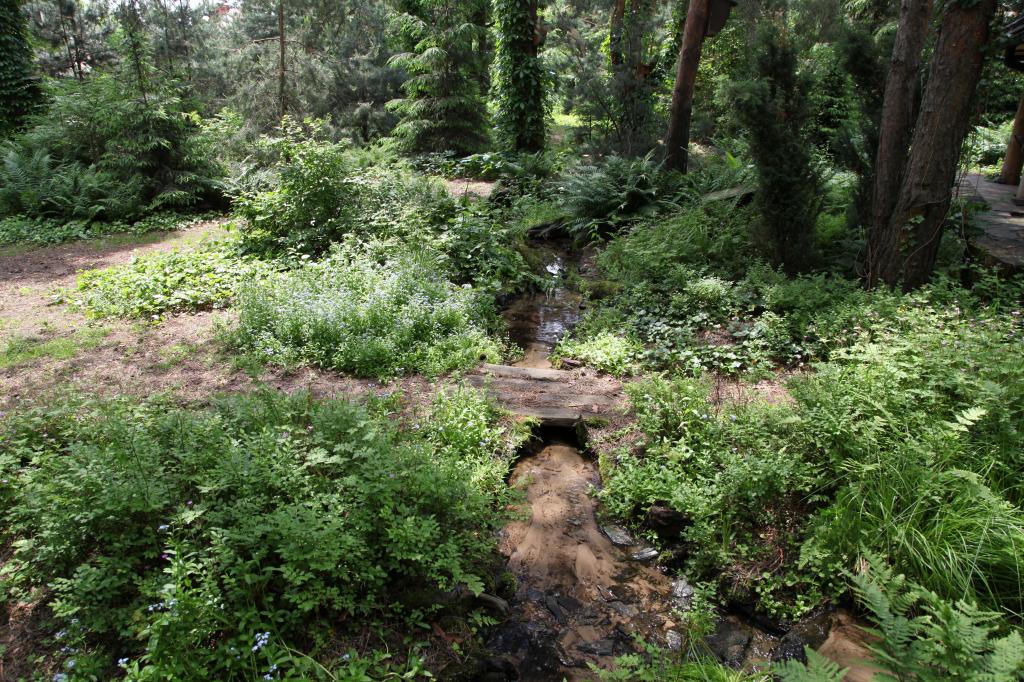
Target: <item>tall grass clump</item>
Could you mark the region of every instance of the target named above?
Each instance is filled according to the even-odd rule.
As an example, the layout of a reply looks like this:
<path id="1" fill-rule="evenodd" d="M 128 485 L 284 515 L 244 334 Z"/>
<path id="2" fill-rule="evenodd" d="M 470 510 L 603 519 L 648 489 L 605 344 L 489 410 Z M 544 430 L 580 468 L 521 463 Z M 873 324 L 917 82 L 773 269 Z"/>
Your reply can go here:
<path id="1" fill-rule="evenodd" d="M 340 246 L 325 260 L 243 286 L 238 297 L 239 324 L 233 335 L 236 345 L 269 361 L 287 364 L 308 363 L 361 376 L 385 377 L 418 372 L 431 375 L 469 367 L 483 360 L 499 361 L 503 347 L 486 333 L 494 315 L 492 304 L 473 287 L 452 285 L 433 255 L 402 250 L 386 259 L 377 259 L 362 249 Z"/>

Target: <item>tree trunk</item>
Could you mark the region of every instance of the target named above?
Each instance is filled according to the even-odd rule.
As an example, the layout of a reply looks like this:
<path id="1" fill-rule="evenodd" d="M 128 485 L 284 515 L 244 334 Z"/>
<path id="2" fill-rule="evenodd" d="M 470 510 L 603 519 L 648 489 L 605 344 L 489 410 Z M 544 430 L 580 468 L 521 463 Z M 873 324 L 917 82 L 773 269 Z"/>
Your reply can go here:
<path id="1" fill-rule="evenodd" d="M 278 72 L 279 118 L 283 119 L 286 114 L 286 43 L 284 9 L 284 0 L 278 0 L 277 14 L 279 33 L 279 67 Z"/>
<path id="2" fill-rule="evenodd" d="M 620 66 L 623 62 L 622 42 L 623 36 L 626 0 L 615 0 L 611 15 L 609 33 L 609 49 L 611 66 L 615 67 Z"/>
<path id="3" fill-rule="evenodd" d="M 1011 185 L 1017 185 L 1021 179 L 1021 172 L 1024 165 L 1024 95 L 1022 95 L 1014 121 L 1000 175 L 999 182 Z"/>
<path id="4" fill-rule="evenodd" d="M 880 121 L 879 138 L 874 170 L 874 187 L 870 218 L 867 260 L 867 278 L 869 287 L 876 285 L 880 274 L 873 266 L 888 259 L 895 246 L 895 235 L 888 233 L 888 224 L 897 202 L 907 159 L 907 153 L 913 132 L 923 47 L 927 35 L 931 10 L 931 0 L 902 0 L 898 27 L 885 86 L 885 91 Z"/>
<path id="5" fill-rule="evenodd" d="M 950 2 L 943 18 L 930 67 L 928 79 L 897 204 L 886 230 L 886 241 L 896 245 L 895 249 L 875 253 L 886 257 L 875 262 L 871 268 L 886 283 L 892 285 L 902 281 L 904 290 L 908 291 L 928 282 L 934 268 L 946 215 L 952 198 L 952 189 L 963 143 L 969 128 L 974 96 L 984 61 L 984 49 L 990 37 L 990 24 L 996 9 L 996 0 L 978 0 L 968 7 L 958 2 Z"/>
<path id="6" fill-rule="evenodd" d="M 687 169 L 689 133 L 692 114 L 693 94 L 705 33 L 708 22 L 710 4 L 709 0 L 691 0 L 686 17 L 678 61 L 676 79 L 674 86 L 668 128 L 665 139 L 666 151 L 666 167 L 671 170 L 677 170 L 685 173 Z"/>

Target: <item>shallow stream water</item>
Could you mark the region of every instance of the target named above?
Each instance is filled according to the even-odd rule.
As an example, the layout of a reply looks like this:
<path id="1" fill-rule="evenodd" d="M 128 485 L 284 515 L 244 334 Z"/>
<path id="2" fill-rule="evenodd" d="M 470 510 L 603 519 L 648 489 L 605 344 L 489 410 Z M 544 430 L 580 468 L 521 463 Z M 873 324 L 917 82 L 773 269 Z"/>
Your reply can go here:
<path id="1" fill-rule="evenodd" d="M 595 516 L 596 502 L 591 493 L 601 483 L 596 464 L 582 455 L 572 429 L 542 431 L 543 447 L 517 462 L 509 483 L 525 490 L 526 498 L 521 517 L 502 530 L 502 550 L 518 583 L 511 616 L 490 641 L 492 652 L 507 656 L 522 680 L 596 680 L 589 664 L 610 668 L 613 657 L 636 650 L 635 634 L 662 645 L 678 637 L 671 617 L 673 584 L 669 578 L 651 566 L 633 559 L 632 554 L 646 550 L 623 533 L 614 534 L 618 546 L 600 529 Z M 512 339 L 525 349 L 517 367 L 551 368 L 549 356 L 560 338 L 579 320 L 581 297 L 566 285 L 568 252 L 564 249 L 551 249 L 546 270 L 552 277 L 546 291 L 524 296 L 505 311 Z"/>
<path id="2" fill-rule="evenodd" d="M 492 657 L 488 679 L 517 679 L 531 682 L 596 680 L 594 668 L 613 669 L 615 657 L 642 649 L 638 639 L 663 647 L 680 648 L 683 638 L 676 614 L 689 609 L 694 589 L 682 578 L 674 580 L 654 566 L 658 553 L 616 526 L 600 526 L 596 517 L 597 503 L 592 493 L 602 485 L 596 463 L 584 456 L 573 429 L 541 428 L 541 447 L 518 460 L 508 482 L 526 492 L 520 516 L 501 531 L 501 549 L 517 582 L 509 615 L 486 642 Z M 850 666 L 866 654 L 855 623 L 845 612 L 822 609 L 785 632 L 763 630 L 737 614 L 723 616 L 706 642 L 714 654 L 732 667 L 763 667 L 782 650 L 800 654 L 807 644 Z M 534 368 L 551 368 L 550 356 L 559 339 L 579 321 L 582 298 L 567 285 L 568 268 L 580 263 L 565 246 L 543 245 L 550 280 L 545 291 L 524 295 L 505 311 L 512 339 L 525 349 L 523 358 L 515 365 Z M 847 680 L 863 682 L 870 678 L 870 669 L 856 666 Z"/>

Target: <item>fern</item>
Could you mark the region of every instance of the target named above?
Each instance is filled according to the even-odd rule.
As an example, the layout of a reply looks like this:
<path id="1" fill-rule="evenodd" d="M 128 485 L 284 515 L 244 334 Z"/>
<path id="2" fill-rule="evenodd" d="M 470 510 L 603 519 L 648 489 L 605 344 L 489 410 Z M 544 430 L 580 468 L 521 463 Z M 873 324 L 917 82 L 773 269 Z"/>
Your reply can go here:
<path id="1" fill-rule="evenodd" d="M 849 670 L 838 665 L 810 648 L 806 648 L 807 663 L 803 664 L 796 661 L 787 661 L 777 666 L 775 670 L 783 682 L 842 682 Z"/>
<path id="2" fill-rule="evenodd" d="M 953 679 L 968 682 L 1011 682 L 1019 679 L 1024 670 L 1024 643 L 1018 631 L 1003 633 L 999 627 L 1000 614 L 982 610 L 967 601 L 951 602 L 899 575 L 877 555 L 864 553 L 868 570 L 852 577 L 854 594 L 870 614 L 877 628 L 868 630 L 879 639 L 871 648 L 874 666 L 881 668 L 889 675 L 876 675 L 876 679 L 893 679 L 902 682 L 936 682 Z M 778 671 L 786 682 L 798 682 L 802 680 L 841 679 L 822 676 L 820 661 L 813 663 L 810 651 L 807 666 L 792 662 L 779 666 Z"/>

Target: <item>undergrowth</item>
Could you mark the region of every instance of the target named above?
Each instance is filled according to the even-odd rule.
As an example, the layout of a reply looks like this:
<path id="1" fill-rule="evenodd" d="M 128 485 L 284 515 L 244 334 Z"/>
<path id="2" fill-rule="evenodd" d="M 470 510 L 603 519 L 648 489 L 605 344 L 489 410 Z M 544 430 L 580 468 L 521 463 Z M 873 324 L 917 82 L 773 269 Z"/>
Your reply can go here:
<path id="1" fill-rule="evenodd" d="M 276 265 L 238 254 L 237 244 L 231 240 L 205 243 L 195 248 L 141 255 L 126 264 L 105 269 L 86 271 L 79 275 L 75 289 L 65 295 L 68 301 L 92 317 L 125 317 L 157 321 L 167 314 L 225 307 L 231 303 L 242 281 L 264 278 L 276 269 Z"/>
<path id="2" fill-rule="evenodd" d="M 473 390 L 461 389 L 436 398 L 418 421 L 401 426 L 398 397 L 374 399 L 367 406 L 268 391 L 216 399 L 205 409 L 180 407 L 167 401 L 56 399 L 49 405 L 8 414 L 0 428 L 0 503 L 5 543 L 13 552 L 4 565 L 0 588 L 6 599 L 47 601 L 53 613 L 54 666 L 68 679 L 188 679 L 342 679 L 353 670 L 423 672 L 414 654 L 393 661 L 367 647 L 361 633 L 374 629 L 414 633 L 441 612 L 439 594 L 462 586 L 474 593 L 488 587 L 494 539 L 508 492 L 499 482 L 524 432 Z"/>
<path id="3" fill-rule="evenodd" d="M 238 297 L 239 322 L 230 339 L 239 349 L 283 365 L 308 363 L 361 376 L 384 377 L 414 373 L 433 375 L 474 366 L 482 361 L 496 362 L 503 356 L 503 345 L 488 334 L 494 323 L 494 309 L 488 298 L 468 285 L 460 287 L 450 283 L 435 256 L 428 252 L 395 251 L 384 259 L 357 246 L 337 247 L 329 258 L 243 285 Z"/>

